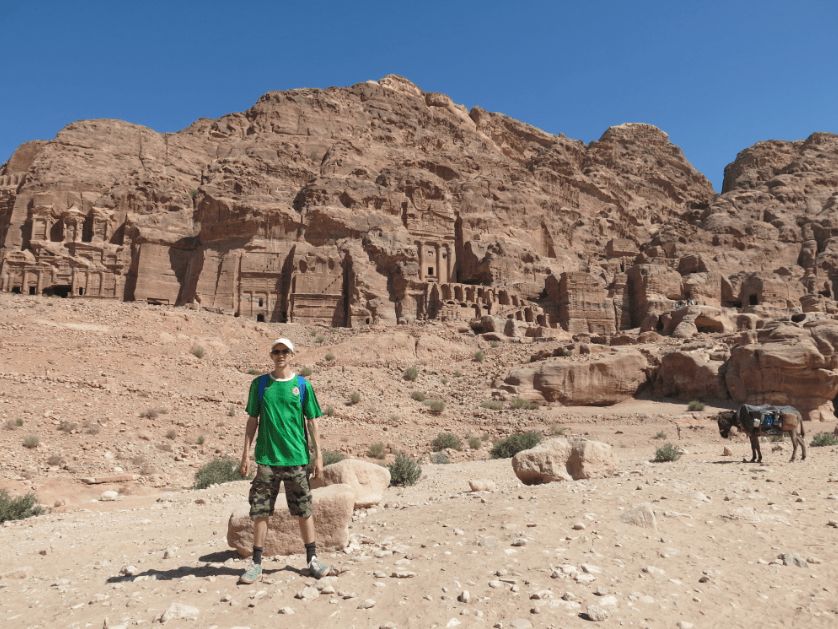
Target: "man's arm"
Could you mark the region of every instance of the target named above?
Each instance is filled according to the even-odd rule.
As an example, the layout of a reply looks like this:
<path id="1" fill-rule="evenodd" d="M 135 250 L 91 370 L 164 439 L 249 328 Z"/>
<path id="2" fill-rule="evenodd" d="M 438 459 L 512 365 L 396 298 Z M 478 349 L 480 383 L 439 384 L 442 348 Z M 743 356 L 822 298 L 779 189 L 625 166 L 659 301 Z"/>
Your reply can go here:
<path id="1" fill-rule="evenodd" d="M 320 438 L 317 418 L 307 419 L 308 432 L 312 439 L 314 444 L 315 459 L 312 477 L 313 479 L 317 479 L 322 475 L 323 467 L 323 456 L 319 444 Z"/>
<path id="2" fill-rule="evenodd" d="M 239 471 L 242 476 L 245 477 L 249 476 L 250 466 L 249 452 L 259 423 L 258 417 L 249 416 L 246 426 L 246 431 L 245 435 L 243 452 Z"/>

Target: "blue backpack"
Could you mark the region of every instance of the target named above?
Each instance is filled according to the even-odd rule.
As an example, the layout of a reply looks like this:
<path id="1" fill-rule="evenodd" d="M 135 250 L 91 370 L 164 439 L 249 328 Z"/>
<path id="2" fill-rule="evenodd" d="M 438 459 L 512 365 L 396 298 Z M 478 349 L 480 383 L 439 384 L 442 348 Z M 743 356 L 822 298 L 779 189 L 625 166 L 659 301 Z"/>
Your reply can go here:
<path id="1" fill-rule="evenodd" d="M 297 376 L 298 386 L 300 393 L 300 397 L 303 419 L 305 416 L 306 386 L 307 382 L 305 378 L 301 376 Z M 260 406 L 260 415 L 261 413 L 261 406 L 268 381 L 269 374 L 263 374 L 259 380 L 258 391 Z"/>

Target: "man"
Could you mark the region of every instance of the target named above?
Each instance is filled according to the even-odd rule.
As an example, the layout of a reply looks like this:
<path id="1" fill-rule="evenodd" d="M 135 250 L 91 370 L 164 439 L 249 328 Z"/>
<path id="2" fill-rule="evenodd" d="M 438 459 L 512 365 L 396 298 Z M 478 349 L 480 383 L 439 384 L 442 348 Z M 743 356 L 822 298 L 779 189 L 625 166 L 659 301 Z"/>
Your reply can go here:
<path id="1" fill-rule="evenodd" d="M 322 415 L 311 385 L 306 382 L 305 391 L 300 390 L 298 377 L 291 370 L 294 348 L 292 342 L 285 338 L 278 338 L 272 345 L 270 354 L 274 364 L 274 372 L 255 378 L 251 384 L 246 412 L 248 416 L 240 473 L 246 477 L 250 470 L 249 450 L 258 426 L 255 454 L 257 469 L 249 494 L 250 516 L 254 521 L 254 544 L 252 561 L 238 582 L 248 584 L 262 579 L 261 555 L 268 528 L 268 518 L 272 515 L 279 491 L 280 481 L 284 481 L 286 498 L 291 515 L 297 517 L 306 553 L 306 563 L 312 575 L 318 579 L 328 574 L 329 568 L 316 557 L 315 529 L 312 514 L 312 498 L 307 467 L 309 463 L 307 434 L 313 439 L 315 458 L 312 478 L 321 477 L 323 467 L 322 453 L 319 447 L 320 436 L 316 418 Z"/>

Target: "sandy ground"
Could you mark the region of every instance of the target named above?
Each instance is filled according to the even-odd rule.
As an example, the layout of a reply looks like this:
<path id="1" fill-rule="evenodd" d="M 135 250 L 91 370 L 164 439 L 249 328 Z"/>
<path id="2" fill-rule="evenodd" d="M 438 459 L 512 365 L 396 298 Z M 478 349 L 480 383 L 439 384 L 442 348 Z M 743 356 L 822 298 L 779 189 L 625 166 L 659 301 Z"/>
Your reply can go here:
<path id="1" fill-rule="evenodd" d="M 607 611 L 602 625 L 648 627 L 833 627 L 838 625 L 838 529 L 828 523 L 838 520 L 837 447 L 810 448 L 806 462 L 789 463 L 789 444 L 763 444 L 764 466 L 742 463 L 751 450 L 744 439 L 722 441 L 712 419 L 720 404 L 689 414 L 683 401 L 633 400 L 610 408 L 543 408 L 537 411 L 493 411 L 479 407 L 491 395 L 490 382 L 512 365 L 527 361 L 532 347 L 489 347 L 445 327 L 413 331 L 449 340 L 453 351 L 420 359 L 397 347 L 385 360 L 365 354 L 363 341 L 353 356 L 340 355 L 346 344 L 371 337 L 349 331 L 255 324 L 217 315 L 128 304 L 0 296 L 0 417 L 3 454 L 0 487 L 17 494 L 33 490 L 51 513 L 1 527 L 0 627 L 150 626 L 175 601 L 198 609 L 198 620 L 170 620 L 166 627 L 529 627 L 587 627 L 591 604 Z M 622 464 L 618 475 L 603 479 L 525 487 L 515 478 L 508 460 L 488 460 L 487 447 L 451 453 L 452 465 L 423 464 L 423 476 L 414 487 L 389 489 L 381 506 L 356 513 L 351 528 L 357 550 L 320 553 L 341 574 L 318 584 L 326 590 L 309 602 L 294 597 L 314 581 L 303 572 L 303 556 L 267 558 L 265 580 L 249 587 L 235 584 L 245 565 L 225 544 L 226 522 L 235 505 L 246 498 L 247 482 L 230 483 L 199 491 L 188 489 L 197 467 L 218 454 L 240 455 L 248 369 L 264 369 L 263 346 L 278 335 L 301 337 L 301 365 L 310 364 L 321 405 L 335 410 L 323 420 L 326 448 L 361 457 L 373 442 L 426 457 L 432 437 L 443 431 L 496 438 L 521 429 L 537 429 L 547 437 L 557 430 L 611 443 Z M 657 530 L 624 523 L 619 517 L 639 503 L 650 503 L 656 514 Z M 418 389 L 448 402 L 442 416 L 433 416 L 409 396 Z M 656 448 L 670 441 L 688 451 L 674 463 L 652 463 Z M 135 483 L 85 485 L 81 477 L 137 473 Z M 494 479 L 496 491 L 471 493 L 468 479 Z M 786 552 L 807 561 L 803 568 L 774 561 Z M 401 376 L 410 363 L 419 366 L 419 379 L 411 384 Z M 808 442 L 814 432 L 832 432 L 834 424 L 806 425 Z M 107 488 L 121 492 L 115 503 L 97 500 Z M 39 446 L 28 450 L 21 443 L 29 435 L 39 436 Z M 477 364 L 469 354 L 480 347 L 487 360 Z M 359 405 L 346 404 L 350 392 L 364 394 Z M 206 349 L 203 359 L 191 353 L 196 344 Z"/>

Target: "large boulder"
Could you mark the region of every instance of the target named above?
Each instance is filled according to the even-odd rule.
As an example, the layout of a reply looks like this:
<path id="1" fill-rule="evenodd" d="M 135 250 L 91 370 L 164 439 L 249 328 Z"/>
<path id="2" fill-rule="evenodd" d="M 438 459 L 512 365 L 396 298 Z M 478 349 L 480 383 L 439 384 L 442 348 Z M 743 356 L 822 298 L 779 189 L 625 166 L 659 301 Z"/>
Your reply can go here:
<path id="1" fill-rule="evenodd" d="M 787 323 L 778 323 L 766 326 L 758 332 L 758 342 L 732 348 L 726 375 L 726 383 L 732 399 L 738 402 L 753 404 L 783 404 L 793 406 L 802 413 L 804 419 L 819 421 L 835 421 L 833 401 L 838 392 L 838 321 L 821 319 L 801 327 Z"/>
<path id="2" fill-rule="evenodd" d="M 349 485 L 338 484 L 313 490 L 313 512 L 318 544 L 321 548 L 342 549 L 348 545 L 349 539 L 348 527 L 352 517 L 355 495 L 353 490 Z M 265 556 L 300 554 L 303 547 L 297 518 L 289 514 L 286 502 L 281 495 L 276 503 L 273 515 L 268 520 L 268 533 L 263 547 Z M 253 539 L 253 521 L 249 515 L 250 505 L 242 502 L 232 513 L 228 522 L 227 541 L 229 546 L 235 549 L 241 556 L 246 557 L 252 555 Z"/>
<path id="3" fill-rule="evenodd" d="M 517 477 L 526 485 L 531 485 L 551 482 L 575 480 L 608 476 L 616 470 L 619 462 L 610 445 L 600 442 L 582 439 L 569 440 L 564 438 L 558 438 L 543 442 L 531 449 L 520 452 L 512 458 L 512 467 Z"/>
<path id="4" fill-rule="evenodd" d="M 325 467 L 323 473 L 323 486 L 329 486 L 340 484 L 351 486 L 355 496 L 354 509 L 365 508 L 377 505 L 382 501 L 385 490 L 389 487 L 391 475 L 389 470 L 383 466 L 355 459 L 345 459 L 339 462 Z"/>
<path id="5" fill-rule="evenodd" d="M 572 405 L 602 406 L 615 404 L 630 398 L 647 382 L 646 370 L 648 360 L 637 350 L 626 350 L 603 356 L 598 356 L 587 361 L 569 361 L 564 358 L 533 365 L 526 365 L 511 371 L 504 382 L 515 387 L 520 396 L 533 398 L 541 397 L 546 401 Z"/>
<path id="6" fill-rule="evenodd" d="M 724 368 L 725 362 L 717 360 L 711 360 L 706 351 L 700 350 L 692 351 L 675 351 L 663 356 L 656 377 L 654 390 L 656 396 L 667 397 L 677 397 L 685 399 L 725 399 L 729 398 L 725 381 Z"/>

